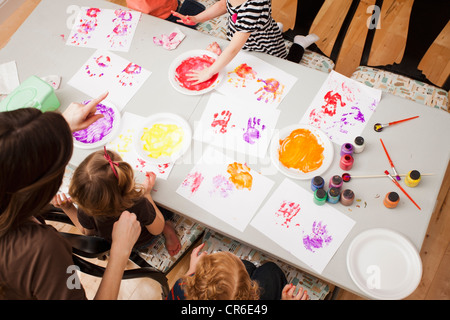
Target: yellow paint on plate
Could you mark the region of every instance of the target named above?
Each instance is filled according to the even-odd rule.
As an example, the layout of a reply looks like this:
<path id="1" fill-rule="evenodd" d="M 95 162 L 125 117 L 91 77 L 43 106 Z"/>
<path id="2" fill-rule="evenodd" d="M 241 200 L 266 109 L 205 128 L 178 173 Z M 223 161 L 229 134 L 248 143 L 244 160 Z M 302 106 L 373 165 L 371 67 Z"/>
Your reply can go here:
<path id="1" fill-rule="evenodd" d="M 158 123 L 149 128 L 144 128 L 143 134 L 140 140 L 144 142 L 143 149 L 148 152 L 148 156 L 152 158 L 158 158 L 162 156 L 170 156 L 176 152 L 179 151 L 182 146 L 184 132 L 182 128 L 174 124 L 164 124 Z"/>

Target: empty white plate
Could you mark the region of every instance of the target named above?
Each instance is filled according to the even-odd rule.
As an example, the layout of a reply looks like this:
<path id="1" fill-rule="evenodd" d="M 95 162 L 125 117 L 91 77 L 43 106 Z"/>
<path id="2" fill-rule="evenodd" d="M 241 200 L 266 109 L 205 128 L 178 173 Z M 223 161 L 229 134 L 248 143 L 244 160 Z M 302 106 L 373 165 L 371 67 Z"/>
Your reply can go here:
<path id="1" fill-rule="evenodd" d="M 422 262 L 419 254 L 416 248 L 409 240 L 399 233 L 392 230 L 381 228 L 376 228 L 364 231 L 354 238 L 348 249 L 347 256 L 347 267 L 351 277 L 357 286 L 365 293 L 369 296 L 375 299 L 386 300 L 396 300 L 405 298 L 413 292 L 418 286 L 422 276 Z"/>

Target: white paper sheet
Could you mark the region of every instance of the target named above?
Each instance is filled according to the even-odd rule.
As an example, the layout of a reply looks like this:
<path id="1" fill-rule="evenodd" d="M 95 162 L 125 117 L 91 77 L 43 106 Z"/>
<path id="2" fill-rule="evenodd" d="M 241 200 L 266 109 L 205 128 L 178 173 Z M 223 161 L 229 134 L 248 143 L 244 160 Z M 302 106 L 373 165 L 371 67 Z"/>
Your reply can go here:
<path id="1" fill-rule="evenodd" d="M 66 43 L 68 45 L 117 51 L 129 51 L 130 46 L 138 23 L 142 13 L 136 11 L 117 9 L 104 9 L 98 8 L 82 7 L 76 19 L 73 27 Z"/>
<path id="2" fill-rule="evenodd" d="M 261 108 L 257 106 L 243 104 L 220 94 L 212 93 L 199 122 L 196 126 L 193 138 L 200 141 L 220 147 L 259 157 L 265 156 L 279 116 L 279 110 L 270 108 Z"/>
<path id="3" fill-rule="evenodd" d="M 19 79 L 17 71 L 16 63 L 15 61 L 11 61 L 6 63 L 0 64 L 0 95 L 3 94 L 7 95 L 11 93 L 14 89 L 20 85 Z"/>
<path id="4" fill-rule="evenodd" d="M 249 168 L 245 164 L 239 163 L 223 154 L 212 147 L 208 147 L 200 160 L 186 177 L 177 190 L 176 192 L 192 202 L 240 231 L 244 231 L 250 221 L 258 208 L 269 192 L 273 185 L 273 181 Z"/>
<path id="5" fill-rule="evenodd" d="M 253 219 L 251 225 L 316 271 L 321 274 L 324 269 L 344 240 L 354 225 L 354 221 L 334 208 L 342 204 L 325 204 L 321 206 L 317 205 L 313 202 L 313 193 L 304 189 L 292 181 L 286 178 L 266 202 Z"/>
<path id="6" fill-rule="evenodd" d="M 220 93 L 235 98 L 244 103 L 253 103 L 260 106 L 268 106 L 273 108 L 277 108 L 281 101 L 289 92 L 297 80 L 297 78 L 274 66 L 266 62 L 247 53 L 241 51 L 225 68 L 226 74 L 225 78 L 222 82 L 216 89 Z"/>
<path id="7" fill-rule="evenodd" d="M 97 50 L 86 62 L 69 81 L 68 84 L 90 96 L 95 98 L 107 91 L 109 91 L 108 100 L 115 104 L 121 111 L 151 74 L 151 72 L 134 63 L 127 60 L 113 53 L 102 50 Z"/>
<path id="8" fill-rule="evenodd" d="M 300 123 L 312 125 L 322 130 L 329 137 L 331 141 L 338 144 L 342 144 L 353 141 L 355 137 L 360 136 L 381 98 L 381 90 L 377 89 L 371 88 L 357 81 L 344 76 L 334 71 L 332 71 L 322 86 L 313 100 L 310 106 L 301 119 Z"/>

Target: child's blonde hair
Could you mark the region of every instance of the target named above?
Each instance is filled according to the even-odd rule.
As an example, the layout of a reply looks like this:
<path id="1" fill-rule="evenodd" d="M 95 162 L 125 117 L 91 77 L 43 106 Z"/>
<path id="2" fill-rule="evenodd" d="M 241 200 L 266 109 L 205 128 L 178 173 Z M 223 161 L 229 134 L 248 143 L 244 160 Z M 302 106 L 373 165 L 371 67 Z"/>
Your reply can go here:
<path id="1" fill-rule="evenodd" d="M 193 300 L 259 300 L 259 287 L 256 281 L 252 281 L 243 263 L 238 257 L 231 253 L 227 252 L 218 252 L 203 256 L 197 263 L 195 274 L 191 276 L 185 276 L 183 279 L 183 289 L 185 293 L 186 299 Z"/>
<path id="2" fill-rule="evenodd" d="M 143 196 L 143 191 L 141 187 L 135 184 L 134 173 L 131 165 L 123 161 L 119 155 L 114 152 L 105 149 L 91 154 L 78 166 L 74 173 L 69 186 L 69 194 L 74 202 L 87 214 L 94 216 L 118 216 L 123 211 L 133 206 L 138 199 Z M 105 155 L 109 156 L 113 163 L 110 162 Z"/>

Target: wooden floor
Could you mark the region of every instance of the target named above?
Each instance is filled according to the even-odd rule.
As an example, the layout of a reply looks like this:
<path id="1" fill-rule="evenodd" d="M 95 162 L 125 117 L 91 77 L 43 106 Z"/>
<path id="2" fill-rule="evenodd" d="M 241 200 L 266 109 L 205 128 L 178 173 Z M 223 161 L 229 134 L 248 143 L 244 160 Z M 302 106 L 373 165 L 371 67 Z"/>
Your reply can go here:
<path id="1" fill-rule="evenodd" d="M 449 166 L 437 199 L 437 203 L 420 253 L 423 264 L 423 276 L 419 288 L 406 299 L 425 300 L 450 300 L 450 228 L 450 171 Z M 412 6 L 413 0 L 384 0 L 380 20 L 382 28 L 376 32 L 368 65 L 385 64 L 401 61 L 406 42 L 408 16 Z M 366 22 L 368 17 L 367 7 L 375 3 L 375 0 L 361 0 L 343 43 L 341 51 L 336 63 L 335 70 L 347 76 L 351 74 L 359 64 L 367 32 Z M 313 23 L 310 31 L 320 36 L 318 47 L 326 54 L 330 54 L 332 48 L 340 27 L 350 4 L 351 0 L 326 0 Z M 436 84 L 442 85 L 448 76 L 450 67 L 450 22 L 438 37 L 423 58 L 419 66 L 425 75 Z M 17 29 L 41 0 L 25 0 L 27 1 L 0 26 L 0 49 L 4 46 Z M 153 283 L 143 283 L 139 281 L 125 280 L 121 287 L 120 299 L 157 299 L 159 294 L 157 286 Z M 189 254 L 187 254 L 168 275 L 170 287 L 182 275 L 186 272 L 189 264 Z M 83 277 L 83 284 L 86 289 L 88 297 L 92 298 L 99 283 L 99 279 Z M 335 299 L 343 300 L 358 299 L 363 298 L 339 289 Z M 108 0 L 118 4 L 125 5 L 125 0 Z M 129 268 L 137 267 L 130 262 Z"/>

